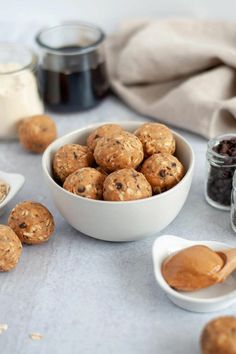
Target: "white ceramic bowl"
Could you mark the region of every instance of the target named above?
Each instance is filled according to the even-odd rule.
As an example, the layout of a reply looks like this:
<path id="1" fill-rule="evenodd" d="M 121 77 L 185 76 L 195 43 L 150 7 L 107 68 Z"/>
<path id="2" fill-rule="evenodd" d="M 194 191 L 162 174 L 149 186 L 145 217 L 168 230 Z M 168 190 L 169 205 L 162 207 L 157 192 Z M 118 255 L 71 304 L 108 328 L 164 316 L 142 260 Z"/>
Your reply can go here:
<path id="1" fill-rule="evenodd" d="M 183 179 L 173 188 L 159 195 L 154 196 L 150 198 L 133 201 L 123 202 L 113 202 L 93 200 L 75 195 L 65 190 L 56 183 L 52 177 L 52 160 L 54 155 L 58 148 L 65 144 L 74 143 L 85 144 L 87 136 L 97 127 L 105 123 L 100 122 L 91 126 L 77 130 L 58 139 L 49 146 L 44 153 L 42 163 L 44 174 L 55 204 L 61 214 L 74 228 L 87 235 L 96 238 L 109 241 L 129 241 L 141 239 L 163 229 L 174 220 L 181 209 L 187 197 L 190 187 L 192 179 L 194 163 L 194 157 L 192 149 L 188 142 L 180 134 L 174 133 L 177 145 L 176 154 L 185 167 L 186 173 Z M 122 127 L 128 131 L 133 132 L 143 123 L 137 122 L 118 122 Z"/>
<path id="2" fill-rule="evenodd" d="M 192 241 L 171 235 L 164 235 L 157 238 L 153 246 L 153 259 L 155 276 L 158 284 L 162 288 L 173 303 L 186 310 L 196 312 L 207 312 L 218 311 L 226 308 L 236 302 L 236 272 L 232 273 L 226 280 L 225 282 L 200 290 L 192 292 L 179 292 L 170 287 L 162 276 L 161 266 L 165 258 L 171 254 L 181 250 L 182 249 L 198 244 L 205 245 L 214 250 L 221 250 L 229 248 L 231 247 L 229 245 L 215 241 Z"/>
<path id="3" fill-rule="evenodd" d="M 7 183 L 10 187 L 9 193 L 8 194 L 4 200 L 0 203 L 0 215 L 2 215 L 3 214 L 8 203 L 12 200 L 22 187 L 25 181 L 25 179 L 23 175 L 13 173 L 9 173 L 2 171 L 0 171 L 0 180 L 1 180 Z"/>

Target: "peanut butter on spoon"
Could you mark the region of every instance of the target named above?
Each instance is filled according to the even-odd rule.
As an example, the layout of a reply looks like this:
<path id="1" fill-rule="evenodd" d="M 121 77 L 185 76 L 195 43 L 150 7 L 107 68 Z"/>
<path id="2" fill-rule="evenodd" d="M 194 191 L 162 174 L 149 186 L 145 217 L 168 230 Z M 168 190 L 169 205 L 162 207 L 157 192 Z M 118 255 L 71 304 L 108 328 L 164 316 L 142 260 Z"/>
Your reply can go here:
<path id="1" fill-rule="evenodd" d="M 162 274 L 167 283 L 174 289 L 184 291 L 193 291 L 208 287 L 224 280 L 221 273 L 218 273 L 224 268 L 226 257 L 223 256 L 224 253 L 220 254 L 217 253 L 206 246 L 200 245 L 196 245 L 184 249 L 177 253 L 167 258 L 162 265 Z"/>

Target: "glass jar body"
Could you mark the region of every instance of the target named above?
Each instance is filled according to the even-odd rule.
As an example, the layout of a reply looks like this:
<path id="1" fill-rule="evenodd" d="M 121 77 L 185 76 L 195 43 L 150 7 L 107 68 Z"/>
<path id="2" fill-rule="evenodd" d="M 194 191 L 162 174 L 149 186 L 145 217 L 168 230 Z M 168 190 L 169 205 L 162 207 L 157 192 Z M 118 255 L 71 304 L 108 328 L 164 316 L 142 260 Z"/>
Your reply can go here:
<path id="1" fill-rule="evenodd" d="M 236 233 L 236 174 L 235 172 L 233 179 L 233 185 L 231 197 L 231 225 L 234 232 Z"/>
<path id="2" fill-rule="evenodd" d="M 41 85 L 42 93 L 45 103 L 50 110 L 57 112 L 74 112 L 86 110 L 96 106 L 106 95 L 109 87 L 104 50 L 104 40 L 105 36 L 101 30 L 95 26 L 82 23 L 75 23 L 61 25 L 49 28 L 39 33 L 36 39 L 40 49 L 39 78 Z"/>
<path id="3" fill-rule="evenodd" d="M 37 58 L 28 48 L 18 44 L 10 43 L 1 43 L 0 46 L 0 127 L 0 138 L 16 138 L 19 123 L 24 118 L 34 115 L 42 114 L 44 110 L 43 104 L 40 96 L 37 75 Z"/>

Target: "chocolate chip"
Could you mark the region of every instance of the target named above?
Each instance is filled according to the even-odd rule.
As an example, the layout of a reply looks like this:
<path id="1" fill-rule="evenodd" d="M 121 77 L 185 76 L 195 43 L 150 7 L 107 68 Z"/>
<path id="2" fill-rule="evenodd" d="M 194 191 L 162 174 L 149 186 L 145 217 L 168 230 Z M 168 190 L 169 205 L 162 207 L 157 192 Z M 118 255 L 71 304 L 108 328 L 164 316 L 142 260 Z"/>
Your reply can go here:
<path id="1" fill-rule="evenodd" d="M 118 140 L 116 140 L 117 145 L 118 144 L 120 144 L 122 143 Z"/>
<path id="2" fill-rule="evenodd" d="M 94 138 L 94 139 L 98 139 L 99 137 L 99 135 L 97 133 Z"/>
<path id="3" fill-rule="evenodd" d="M 176 163 L 174 161 L 171 165 L 172 167 L 176 167 Z"/>
<path id="4" fill-rule="evenodd" d="M 78 193 L 83 193 L 85 191 L 85 187 L 83 186 L 79 186 L 77 189 Z"/>
<path id="5" fill-rule="evenodd" d="M 236 146 L 236 139 L 233 138 L 228 140 L 223 140 L 218 143 L 220 144 L 218 144 L 213 147 L 213 151 L 214 151 L 221 155 L 226 156 L 235 156 Z"/>
<path id="6" fill-rule="evenodd" d="M 27 226 L 25 222 L 21 222 L 23 223 L 19 224 L 19 228 L 23 229 L 26 228 L 27 228 Z"/>
<path id="7" fill-rule="evenodd" d="M 74 159 L 78 160 L 77 159 L 78 157 L 76 153 L 74 152 L 73 151 Z"/>
<path id="8" fill-rule="evenodd" d="M 159 171 L 159 174 L 163 179 L 166 175 L 166 171 L 163 169 Z"/>
<path id="9" fill-rule="evenodd" d="M 115 186 L 117 187 L 115 188 L 119 190 L 122 189 L 123 186 L 122 183 L 118 182 L 116 182 Z"/>

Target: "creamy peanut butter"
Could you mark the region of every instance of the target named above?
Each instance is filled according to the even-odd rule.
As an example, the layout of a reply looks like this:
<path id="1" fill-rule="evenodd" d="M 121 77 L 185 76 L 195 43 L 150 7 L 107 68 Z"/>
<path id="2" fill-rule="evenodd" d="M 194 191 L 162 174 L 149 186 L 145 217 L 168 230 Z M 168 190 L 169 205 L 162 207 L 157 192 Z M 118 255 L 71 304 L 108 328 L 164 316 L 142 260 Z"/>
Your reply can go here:
<path id="1" fill-rule="evenodd" d="M 224 266 L 224 262 L 222 258 L 215 252 L 209 248 L 205 246 L 201 245 L 197 245 L 182 250 L 176 254 L 167 258 L 162 265 L 162 272 L 163 276 L 168 284 L 173 288 L 183 291 L 192 291 L 208 287 L 216 283 L 218 278 L 217 273 Z"/>

